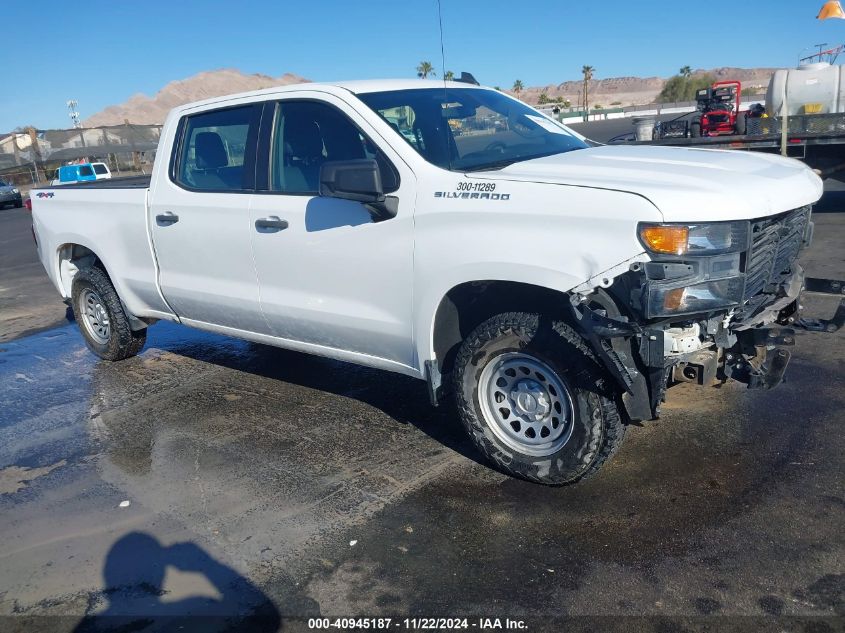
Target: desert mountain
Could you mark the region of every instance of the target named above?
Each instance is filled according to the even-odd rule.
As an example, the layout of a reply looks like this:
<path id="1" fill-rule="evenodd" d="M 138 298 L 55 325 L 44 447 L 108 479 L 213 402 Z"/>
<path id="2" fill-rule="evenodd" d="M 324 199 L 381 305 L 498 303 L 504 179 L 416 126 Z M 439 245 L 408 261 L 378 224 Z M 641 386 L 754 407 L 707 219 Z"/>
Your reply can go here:
<path id="1" fill-rule="evenodd" d="M 123 124 L 125 119 L 135 124 L 158 124 L 163 123 L 169 110 L 179 105 L 208 98 L 247 91 L 304 82 L 308 80 L 290 73 L 275 78 L 260 74 L 246 74 L 234 69 L 222 69 L 217 71 L 203 72 L 183 80 L 170 82 L 152 98 L 142 94 L 135 95 L 122 104 L 110 106 L 85 120 L 82 125 L 89 127 Z"/>
<path id="2" fill-rule="evenodd" d="M 123 124 L 125 119 L 136 124 L 162 124 L 170 108 L 190 102 L 212 97 L 308 81 L 296 75 L 288 73 L 276 78 L 260 74 L 245 74 L 232 68 L 199 73 L 186 79 L 170 82 L 153 97 L 137 94 L 122 104 L 111 106 L 85 120 L 83 124 L 87 127 Z M 667 80 L 662 78 L 617 77 L 605 79 L 597 79 L 590 82 L 590 102 L 608 107 L 612 104 L 633 105 L 653 103 Z M 696 70 L 694 74 L 710 74 L 718 80 L 736 79 L 742 82 L 745 89 L 764 89 L 775 69 L 718 68 L 710 70 Z M 579 79 L 558 84 L 524 88 L 519 97 L 530 103 L 536 103 L 541 93 L 545 92 L 551 101 L 559 97 L 570 100 L 574 106 L 580 102 L 583 83 Z"/>

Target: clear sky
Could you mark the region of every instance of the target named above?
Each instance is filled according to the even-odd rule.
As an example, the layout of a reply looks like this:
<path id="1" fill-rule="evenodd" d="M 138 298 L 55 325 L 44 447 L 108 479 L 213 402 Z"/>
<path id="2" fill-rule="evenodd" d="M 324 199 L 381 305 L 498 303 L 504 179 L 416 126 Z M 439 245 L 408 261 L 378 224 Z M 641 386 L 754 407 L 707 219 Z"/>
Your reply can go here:
<path id="1" fill-rule="evenodd" d="M 76 98 L 83 119 L 138 92 L 152 95 L 169 81 L 224 67 L 277 76 L 289 71 L 313 80 L 414 76 L 417 62 L 429 59 L 442 75 L 436 0 L 150 0 L 22 1 L 2 0 L 3 45 L 0 54 L 3 82 L 0 92 L 0 133 L 29 123 L 41 128 L 70 126 L 65 101 Z M 699 69 L 723 66 L 778 67 L 794 66 L 802 51 L 818 43 L 845 43 L 845 20 L 816 21 L 815 17 L 824 0 L 769 0 L 765 2 L 688 2 L 600 0 L 442 0 L 447 69 L 472 71 L 483 84 L 510 87 L 518 77 L 526 86 L 550 84 L 578 78 L 584 63 L 596 67 L 596 79 L 618 76 L 670 76 L 685 64 Z"/>

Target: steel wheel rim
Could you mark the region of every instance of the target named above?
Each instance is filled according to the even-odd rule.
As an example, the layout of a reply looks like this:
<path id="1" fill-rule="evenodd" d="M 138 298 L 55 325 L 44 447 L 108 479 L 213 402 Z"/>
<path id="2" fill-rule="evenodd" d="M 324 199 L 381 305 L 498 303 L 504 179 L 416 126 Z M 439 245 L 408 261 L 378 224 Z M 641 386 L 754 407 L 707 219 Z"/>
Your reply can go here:
<path id="1" fill-rule="evenodd" d="M 521 453 L 537 457 L 544 457 L 556 453 L 569 441 L 573 430 L 574 407 L 568 387 L 551 367 L 534 357 L 520 352 L 509 352 L 496 357 L 489 362 L 482 372 L 478 386 L 478 399 L 486 422 L 497 438 L 509 447 Z"/>
<path id="2" fill-rule="evenodd" d="M 103 345 L 108 344 L 110 337 L 110 321 L 108 313 L 102 301 L 97 293 L 90 289 L 84 289 L 80 296 L 79 303 L 82 322 L 89 335 L 98 343 Z"/>

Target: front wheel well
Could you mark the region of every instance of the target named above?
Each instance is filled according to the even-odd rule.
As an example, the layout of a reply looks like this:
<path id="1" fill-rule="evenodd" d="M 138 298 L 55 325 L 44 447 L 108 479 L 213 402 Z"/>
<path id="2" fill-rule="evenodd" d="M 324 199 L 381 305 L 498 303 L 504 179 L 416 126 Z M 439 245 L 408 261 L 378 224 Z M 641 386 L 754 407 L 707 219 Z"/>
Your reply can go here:
<path id="1" fill-rule="evenodd" d="M 568 319 L 569 312 L 565 307 L 570 298 L 567 293 L 540 286 L 518 282 L 491 280 L 483 280 L 463 283 L 449 290 L 441 301 L 435 314 L 433 333 L 433 349 L 439 372 L 445 375 L 452 371 L 459 348 L 464 339 L 479 325 L 496 314 L 515 311 L 553 314 L 563 320 Z"/>

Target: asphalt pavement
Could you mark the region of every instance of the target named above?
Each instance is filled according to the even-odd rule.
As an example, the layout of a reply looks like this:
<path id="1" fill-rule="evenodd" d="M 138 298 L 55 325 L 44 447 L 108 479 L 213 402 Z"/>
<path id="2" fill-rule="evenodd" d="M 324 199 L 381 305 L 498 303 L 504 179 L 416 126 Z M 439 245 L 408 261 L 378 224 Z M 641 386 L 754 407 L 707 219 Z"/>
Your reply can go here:
<path id="1" fill-rule="evenodd" d="M 392 630 L 406 630 L 403 617 L 469 617 L 468 628 L 481 631 L 484 618 L 524 620 L 530 631 L 842 631 L 845 614 L 845 545 L 843 335 L 799 335 L 786 383 L 770 392 L 747 391 L 736 383 L 706 390 L 686 385 L 670 390 L 662 420 L 631 427 L 620 453 L 595 479 L 571 487 L 548 488 L 505 477 L 483 464 L 461 433 L 451 407 L 431 408 L 422 381 L 160 323 L 151 328 L 144 353 L 121 363 L 100 362 L 88 352 L 58 297 L 34 263 L 26 217 L 0 211 L 0 333 L 0 572 L 0 631 L 86 631 L 104 624 L 136 631 L 138 614 L 171 617 L 165 630 L 309 630 L 309 616 L 393 616 Z M 845 278 L 845 206 L 836 195 L 816 217 L 815 244 L 802 258 L 810 275 Z M 835 301 L 811 297 L 807 308 L 832 312 Z M 55 326 L 25 335 L 29 310 L 37 327 Z M 208 614 L 206 620 L 180 619 L 187 612 Z"/>
<path id="2" fill-rule="evenodd" d="M 602 143 L 606 143 L 616 136 L 628 133 L 632 133 L 635 131 L 634 118 L 628 118 L 610 119 L 602 121 L 593 121 L 581 123 L 568 124 L 569 127 L 590 139 Z M 681 118 L 687 118 L 691 119 L 693 113 L 676 114 L 653 116 L 647 117 L 661 122 L 673 120 Z"/>
<path id="3" fill-rule="evenodd" d="M 31 233 L 31 215 L 25 208 L 0 210 L 0 343 L 18 337 L 24 333 L 38 331 L 67 321 L 67 310 L 57 292 L 49 281 L 37 256 L 34 240 Z"/>

